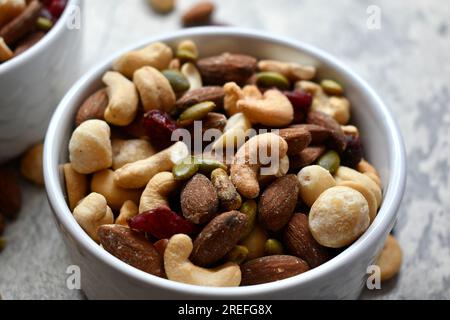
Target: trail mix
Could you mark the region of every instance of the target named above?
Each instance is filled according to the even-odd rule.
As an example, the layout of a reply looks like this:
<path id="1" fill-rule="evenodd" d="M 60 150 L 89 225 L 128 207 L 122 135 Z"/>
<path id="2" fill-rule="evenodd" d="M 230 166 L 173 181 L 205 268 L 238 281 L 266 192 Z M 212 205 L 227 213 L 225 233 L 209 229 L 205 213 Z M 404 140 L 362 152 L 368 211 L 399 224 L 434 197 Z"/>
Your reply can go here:
<path id="1" fill-rule="evenodd" d="M 243 286 L 272 282 L 297 275 L 323 264 L 358 239 L 375 219 L 382 200 L 381 181 L 376 169 L 363 158 L 363 148 L 358 128 L 350 123 L 350 101 L 345 98 L 343 86 L 332 80 L 316 81 L 316 67 L 299 63 L 257 59 L 244 54 L 225 53 L 209 57 L 201 57 L 196 45 L 191 40 L 183 40 L 173 49 L 163 43 L 153 43 L 142 49 L 126 53 L 114 62 L 111 70 L 103 75 L 104 87 L 98 89 L 80 106 L 75 119 L 75 128 L 69 143 L 69 162 L 63 166 L 68 204 L 76 220 L 91 238 L 117 258 L 145 272 L 179 282 L 203 286 Z"/>
<path id="2" fill-rule="evenodd" d="M 53 26 L 60 17 L 66 6 L 68 0 L 0 0 L 0 64 L 19 55 L 31 47 L 43 38 L 48 31 L 50 31 Z"/>

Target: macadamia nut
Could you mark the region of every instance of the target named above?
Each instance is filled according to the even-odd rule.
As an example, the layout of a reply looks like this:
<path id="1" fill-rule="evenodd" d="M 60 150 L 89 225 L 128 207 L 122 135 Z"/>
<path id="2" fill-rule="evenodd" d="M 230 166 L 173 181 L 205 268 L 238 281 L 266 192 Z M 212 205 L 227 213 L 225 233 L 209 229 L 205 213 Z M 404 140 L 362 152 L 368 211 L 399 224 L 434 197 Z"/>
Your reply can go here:
<path id="1" fill-rule="evenodd" d="M 112 167 L 115 171 L 120 168 L 127 164 L 148 158 L 156 153 L 155 149 L 152 147 L 148 141 L 141 139 L 124 140 L 118 139 L 113 139 L 112 142 L 113 162 Z"/>
<path id="2" fill-rule="evenodd" d="M 369 209 L 367 201 L 361 193 L 351 188 L 339 186 L 328 189 L 322 193 L 313 205 L 310 211 L 309 218 L 309 224 L 311 232 L 316 241 L 324 246 L 332 248 L 342 248 L 354 242 L 369 227 L 370 223 Z"/>
<path id="3" fill-rule="evenodd" d="M 108 168 L 112 165 L 112 150 L 110 138 L 110 129 L 107 123 L 101 120 L 87 120 L 74 130 L 69 143 L 69 153 L 70 161 L 74 170 L 82 174 L 90 174 Z"/>
<path id="4" fill-rule="evenodd" d="M 298 179 L 300 183 L 300 196 L 304 203 L 310 207 L 311 207 L 320 195 L 326 190 L 337 185 L 333 177 L 329 171 L 317 165 L 314 165 L 303 168 L 298 175 Z"/>

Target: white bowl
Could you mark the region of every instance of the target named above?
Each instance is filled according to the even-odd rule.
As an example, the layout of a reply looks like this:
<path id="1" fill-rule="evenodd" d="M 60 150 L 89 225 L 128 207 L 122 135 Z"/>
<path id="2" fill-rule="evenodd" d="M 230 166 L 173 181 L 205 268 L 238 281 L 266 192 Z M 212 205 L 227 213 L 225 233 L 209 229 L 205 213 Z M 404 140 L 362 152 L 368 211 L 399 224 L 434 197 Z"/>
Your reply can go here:
<path id="1" fill-rule="evenodd" d="M 122 53 L 155 41 L 161 41 L 174 45 L 181 39 L 190 38 L 198 44 L 201 54 L 205 56 L 227 51 L 251 54 L 259 58 L 269 58 L 290 61 L 304 61 L 315 64 L 319 70 L 319 77 L 327 77 L 336 79 L 345 85 L 348 96 L 353 105 L 353 121 L 359 125 L 369 160 L 379 169 L 385 190 L 383 203 L 376 219 L 364 235 L 341 254 L 319 267 L 298 276 L 277 282 L 249 287 L 227 288 L 211 288 L 187 285 L 155 277 L 132 267 L 119 260 L 98 246 L 81 228 L 74 219 L 66 203 L 59 165 L 66 162 L 68 157 L 68 141 L 72 132 L 75 113 L 80 104 L 88 95 L 101 86 L 101 75 L 111 67 L 111 63 L 118 54 L 104 61 L 80 79 L 68 93 L 56 110 L 47 133 L 44 155 L 44 167 L 46 186 L 50 203 L 53 209 L 59 228 L 63 235 L 74 264 L 80 266 L 82 288 L 88 297 L 94 299 L 279 299 L 352 299 L 358 297 L 365 283 L 366 271 L 382 248 L 385 239 L 393 227 L 405 187 L 405 154 L 401 135 L 388 109 L 367 83 L 331 56 L 306 44 L 281 37 L 244 29 L 208 27 L 175 32 L 169 35 L 151 38 L 125 49 Z"/>
<path id="2" fill-rule="evenodd" d="M 50 32 L 30 49 L 17 57 L 0 65 L 0 163 L 4 162 L 17 156 L 33 144 L 43 140 L 51 116 L 55 108 L 65 93 L 78 77 L 78 57 L 81 35 L 81 31 L 76 29 L 70 29 L 66 26 L 72 17 L 72 11 L 67 9 L 82 5 L 80 0 L 69 0 L 65 11 Z"/>

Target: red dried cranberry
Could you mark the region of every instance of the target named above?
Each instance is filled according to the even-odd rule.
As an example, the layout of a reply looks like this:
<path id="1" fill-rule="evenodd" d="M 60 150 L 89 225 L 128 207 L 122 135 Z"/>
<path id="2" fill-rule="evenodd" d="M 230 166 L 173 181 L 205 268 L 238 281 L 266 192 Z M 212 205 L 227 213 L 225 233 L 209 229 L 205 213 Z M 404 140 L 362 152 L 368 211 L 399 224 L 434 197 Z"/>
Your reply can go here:
<path id="1" fill-rule="evenodd" d="M 151 141 L 152 145 L 159 149 L 164 149 L 171 146 L 173 144 L 172 137 L 172 133 L 179 128 L 178 127 L 175 121 L 171 119 L 169 115 L 159 110 L 152 110 L 145 114 L 142 122 L 145 129 Z"/>
<path id="2" fill-rule="evenodd" d="M 309 111 L 313 102 L 313 98 L 311 94 L 303 91 L 285 91 L 284 94 L 290 101 L 294 108 L 294 124 L 303 123 L 305 119 L 306 115 Z"/>
<path id="3" fill-rule="evenodd" d="M 347 144 L 346 148 L 342 154 L 341 157 L 341 161 L 342 165 L 352 168 L 356 168 L 356 167 L 362 159 L 363 157 L 363 148 L 362 143 L 359 137 L 350 136 L 346 136 Z"/>
<path id="4" fill-rule="evenodd" d="M 162 206 L 138 215 L 128 220 L 130 228 L 151 234 L 153 236 L 158 239 L 168 239 L 174 235 L 179 233 L 190 235 L 196 232 L 196 226 L 182 217 L 178 215 L 169 208 L 165 206 Z"/>
<path id="5" fill-rule="evenodd" d="M 48 5 L 48 9 L 49 11 L 55 19 L 59 18 L 63 12 L 66 6 L 67 2 L 67 0 L 54 0 Z"/>

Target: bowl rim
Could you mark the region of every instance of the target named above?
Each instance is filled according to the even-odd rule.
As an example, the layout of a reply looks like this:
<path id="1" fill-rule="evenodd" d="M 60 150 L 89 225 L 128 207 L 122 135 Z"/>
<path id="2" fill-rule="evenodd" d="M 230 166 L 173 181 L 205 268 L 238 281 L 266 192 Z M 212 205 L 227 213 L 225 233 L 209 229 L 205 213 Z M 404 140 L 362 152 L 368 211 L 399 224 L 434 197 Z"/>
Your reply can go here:
<path id="1" fill-rule="evenodd" d="M 284 290 L 303 284 L 309 283 L 343 266 L 367 249 L 375 239 L 379 239 L 394 223 L 404 192 L 406 180 L 406 158 L 404 144 L 398 127 L 389 111 L 380 98 L 366 82 L 341 62 L 329 54 L 311 45 L 282 36 L 246 28 L 222 27 L 198 27 L 169 33 L 164 35 L 148 37 L 122 50 L 103 60 L 77 81 L 60 103 L 53 116 L 46 135 L 44 153 L 44 176 L 49 201 L 57 220 L 77 243 L 81 247 L 104 264 L 137 282 L 141 282 L 148 286 L 156 287 L 177 292 L 181 294 L 204 296 L 212 298 L 241 298 Z M 59 176 L 59 159 L 60 151 L 54 147 L 61 138 L 60 131 L 65 128 L 59 122 L 69 111 L 65 106 L 75 99 L 79 92 L 94 81 L 95 75 L 111 64 L 113 60 L 122 54 L 156 41 L 167 41 L 201 35 L 247 37 L 282 45 L 293 48 L 327 63 L 335 71 L 339 74 L 344 74 L 350 79 L 356 90 L 363 90 L 374 102 L 376 112 L 382 115 L 383 121 L 382 125 L 387 132 L 389 159 L 391 165 L 389 185 L 384 194 L 383 202 L 378 216 L 365 233 L 356 241 L 340 254 L 324 264 L 305 273 L 276 282 L 246 287 L 220 288 L 189 285 L 153 276 L 126 264 L 101 248 L 86 234 L 74 219 L 65 201 L 63 193 L 58 191 L 61 186 Z"/>
<path id="2" fill-rule="evenodd" d="M 18 56 L 11 59 L 1 64 L 0 65 L 0 77 L 4 73 L 11 71 L 16 67 L 24 63 L 29 60 L 33 59 L 36 55 L 45 54 L 44 49 L 49 45 L 54 42 L 58 35 L 62 33 L 66 28 L 67 20 L 71 13 L 69 9 L 75 6 L 80 6 L 82 0 L 69 0 L 66 5 L 64 11 L 56 23 L 50 31 L 40 40 L 30 48 Z"/>

